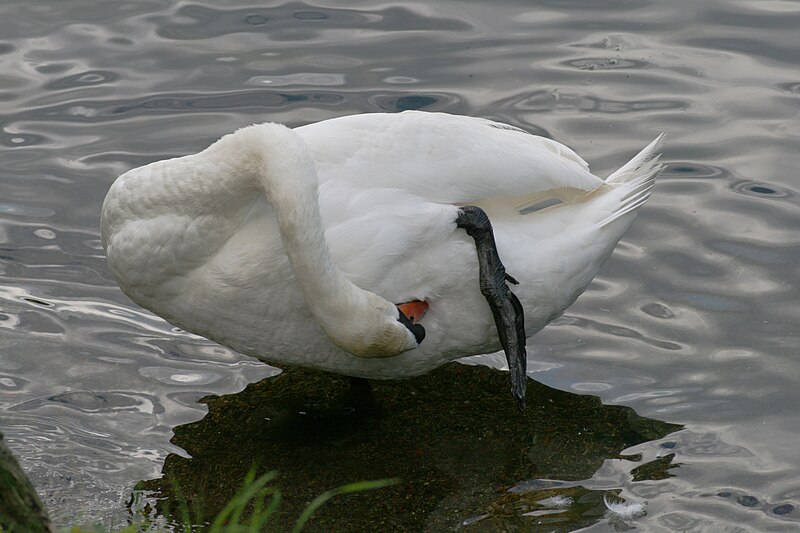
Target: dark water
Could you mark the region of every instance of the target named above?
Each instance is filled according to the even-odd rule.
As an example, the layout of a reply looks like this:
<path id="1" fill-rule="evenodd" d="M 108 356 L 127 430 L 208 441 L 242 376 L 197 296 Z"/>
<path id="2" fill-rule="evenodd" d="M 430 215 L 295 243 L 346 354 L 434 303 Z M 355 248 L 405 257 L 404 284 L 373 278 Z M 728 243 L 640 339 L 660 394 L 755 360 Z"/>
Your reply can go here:
<path id="1" fill-rule="evenodd" d="M 631 406 L 641 415 L 686 426 L 668 440 L 678 466 L 669 478 L 636 480 L 627 461 L 609 459 L 583 484 L 592 490 L 615 489 L 631 502 L 647 501 L 647 514 L 631 522 L 645 531 L 794 531 L 800 520 L 800 362 L 797 358 L 800 260 L 799 147 L 800 135 L 800 3 L 774 0 L 645 2 L 544 0 L 528 2 L 301 2 L 279 3 L 61 0 L 57 2 L 7 1 L 0 5 L 0 379 L 0 427 L 60 524 L 97 521 L 119 524 L 133 483 L 157 475 L 168 452 L 185 453 L 168 442 L 175 426 L 202 418 L 201 395 L 231 393 L 278 371 L 181 332 L 128 302 L 106 272 L 97 227 L 101 200 L 114 177 L 133 166 L 202 149 L 219 136 L 245 124 L 268 120 L 297 125 L 345 114 L 418 108 L 476 115 L 502 120 L 562 141 L 582 155 L 599 175 L 607 175 L 661 130 L 670 133 L 665 158 L 670 163 L 648 205 L 595 282 L 568 312 L 529 342 L 531 377 L 561 390 L 600 396 L 606 404 Z M 645 462 L 664 454 L 663 441 L 634 446 Z M 606 531 L 614 525 L 602 518 L 587 530 Z"/>

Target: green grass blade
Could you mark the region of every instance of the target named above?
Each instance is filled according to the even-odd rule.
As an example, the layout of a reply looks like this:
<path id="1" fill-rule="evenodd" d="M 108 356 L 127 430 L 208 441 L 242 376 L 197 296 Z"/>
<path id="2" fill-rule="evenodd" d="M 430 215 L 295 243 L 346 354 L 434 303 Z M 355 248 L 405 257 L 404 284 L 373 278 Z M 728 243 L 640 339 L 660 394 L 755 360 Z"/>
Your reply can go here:
<path id="1" fill-rule="evenodd" d="M 369 490 L 377 489 L 398 484 L 400 480 L 396 478 L 391 479 L 387 479 L 371 481 L 366 481 L 351 483 L 325 492 L 313 500 L 300 516 L 292 529 L 292 533 L 299 533 L 315 512 L 317 510 L 329 500 L 338 495 Z"/>
<path id="2" fill-rule="evenodd" d="M 278 474 L 273 471 L 267 473 L 255 480 L 255 469 L 251 469 L 246 476 L 244 482 L 243 486 L 234 496 L 217 516 L 211 526 L 210 533 L 222 533 L 225 523 L 238 524 L 244 510 L 249 502 L 263 491 L 266 484 L 270 482 Z"/>
<path id="3" fill-rule="evenodd" d="M 266 488 L 257 495 L 256 507 L 251 518 L 249 528 L 247 533 L 260 533 L 264 527 L 279 508 L 282 497 L 281 491 L 276 488 Z M 266 509 L 263 509 L 263 505 L 266 498 L 271 495 L 272 499 Z"/>

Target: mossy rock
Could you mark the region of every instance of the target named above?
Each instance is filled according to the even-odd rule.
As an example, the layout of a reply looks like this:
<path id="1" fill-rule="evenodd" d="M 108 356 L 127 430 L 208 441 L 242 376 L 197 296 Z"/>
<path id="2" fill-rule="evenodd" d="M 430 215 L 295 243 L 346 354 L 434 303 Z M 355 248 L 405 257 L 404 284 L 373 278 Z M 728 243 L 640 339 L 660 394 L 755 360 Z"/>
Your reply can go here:
<path id="1" fill-rule="evenodd" d="M 32 485 L 9 449 L 4 443 L 2 434 L 0 434 L 0 531 L 26 533 L 39 533 L 55 531 L 40 499 Z"/>

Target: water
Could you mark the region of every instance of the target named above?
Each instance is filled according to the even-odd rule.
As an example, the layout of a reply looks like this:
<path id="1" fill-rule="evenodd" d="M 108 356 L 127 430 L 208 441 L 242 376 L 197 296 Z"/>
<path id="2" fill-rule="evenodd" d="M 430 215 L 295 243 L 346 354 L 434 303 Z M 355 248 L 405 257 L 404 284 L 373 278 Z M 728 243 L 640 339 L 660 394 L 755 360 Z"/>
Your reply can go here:
<path id="1" fill-rule="evenodd" d="M 533 379 L 562 390 L 600 396 L 605 403 L 631 406 L 641 415 L 686 426 L 669 439 L 678 464 L 671 478 L 633 482 L 623 462 L 608 460 L 586 484 L 619 489 L 632 501 L 647 500 L 647 514 L 632 522 L 645 531 L 792 531 L 800 518 L 798 343 L 800 224 L 798 168 L 800 3 L 774 0 L 639 2 L 542 0 L 535 2 L 301 2 L 279 3 L 62 0 L 58 2 L 12 1 L 0 5 L 0 158 L 0 427 L 60 524 L 88 521 L 118 523 L 133 483 L 157 475 L 167 453 L 184 453 L 169 442 L 173 427 L 203 417 L 200 396 L 236 392 L 250 382 L 279 372 L 176 329 L 129 303 L 107 273 L 97 230 L 100 204 L 114 176 L 143 163 L 200 150 L 221 135 L 248 123 L 271 120 L 297 125 L 345 114 L 418 108 L 468 114 L 501 120 L 563 141 L 588 160 L 599 176 L 609 174 L 661 130 L 670 133 L 664 159 L 670 163 L 648 205 L 591 287 L 566 314 L 529 342 Z M 652 459 L 663 450 L 661 441 L 629 449 Z M 588 529 L 603 532 L 613 525 L 605 518 Z"/>

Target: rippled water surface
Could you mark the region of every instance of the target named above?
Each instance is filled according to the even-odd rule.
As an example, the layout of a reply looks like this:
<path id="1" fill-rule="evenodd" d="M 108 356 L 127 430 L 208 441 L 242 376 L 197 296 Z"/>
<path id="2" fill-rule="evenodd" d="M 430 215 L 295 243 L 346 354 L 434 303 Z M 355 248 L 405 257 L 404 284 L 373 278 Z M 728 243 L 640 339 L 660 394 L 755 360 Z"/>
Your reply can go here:
<path id="1" fill-rule="evenodd" d="M 99 241 L 98 218 L 103 197 L 114 177 L 133 166 L 202 149 L 221 135 L 248 123 L 270 120 L 297 125 L 351 113 L 421 109 L 468 114 L 501 120 L 564 142 L 588 160 L 597 174 L 608 175 L 661 130 L 670 133 L 664 158 L 669 164 L 646 208 L 588 291 L 563 316 L 530 341 L 529 365 L 533 379 L 562 390 L 600 396 L 605 403 L 631 406 L 641 415 L 685 426 L 667 442 L 678 466 L 664 480 L 634 481 L 620 461 L 608 460 L 586 484 L 596 489 L 617 488 L 631 501 L 647 501 L 647 514 L 632 522 L 645 531 L 792 531 L 800 527 L 800 375 L 798 314 L 800 119 L 800 2 L 772 0 L 650 1 L 588 0 L 387 2 L 318 2 L 12 1 L 0 4 L 0 411 L 0 427 L 60 525 L 92 520 L 118 524 L 134 482 L 158 475 L 167 452 L 185 453 L 169 442 L 173 427 L 203 417 L 200 396 L 238 392 L 248 383 L 280 372 L 176 329 L 127 301 L 108 274 Z M 655 458 L 665 443 L 653 442 L 628 451 Z M 603 532 L 613 525 L 603 519 L 588 529 Z"/>

